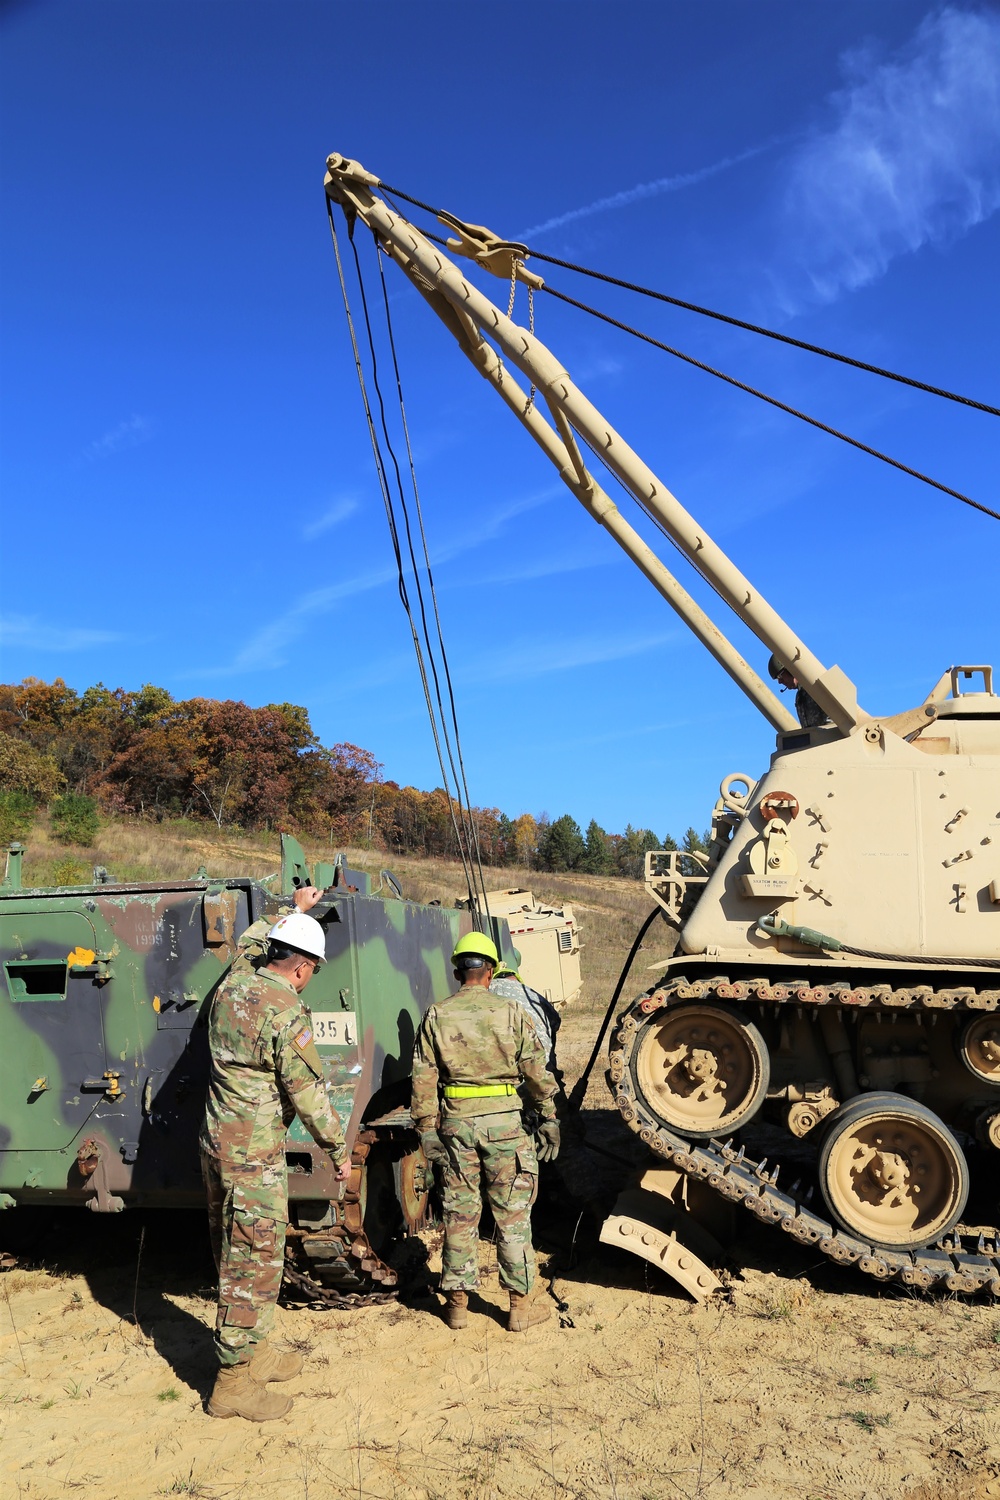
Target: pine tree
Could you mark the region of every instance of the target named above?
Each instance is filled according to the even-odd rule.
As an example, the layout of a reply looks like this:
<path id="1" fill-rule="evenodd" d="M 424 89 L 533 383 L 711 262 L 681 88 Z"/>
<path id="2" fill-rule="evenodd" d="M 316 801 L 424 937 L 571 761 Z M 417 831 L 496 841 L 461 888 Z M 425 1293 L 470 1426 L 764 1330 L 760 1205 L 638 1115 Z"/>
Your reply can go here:
<path id="1" fill-rule="evenodd" d="M 707 830 L 704 834 L 699 834 L 693 827 L 689 827 L 685 833 L 682 847 L 685 854 L 689 855 L 695 852 L 706 854 L 711 840 L 711 830 Z M 704 874 L 704 866 L 701 861 L 694 859 L 686 859 L 682 861 L 683 873 L 690 875 Z"/>
<path id="2" fill-rule="evenodd" d="M 587 828 L 584 854 L 579 867 L 586 872 L 597 875 L 607 873 L 611 867 L 612 861 L 606 831 L 592 818 Z"/>
<path id="3" fill-rule="evenodd" d="M 566 871 L 578 868 L 584 856 L 586 847 L 579 825 L 567 814 L 557 819 L 546 827 L 539 840 L 538 857 L 540 868 L 552 871 Z"/>

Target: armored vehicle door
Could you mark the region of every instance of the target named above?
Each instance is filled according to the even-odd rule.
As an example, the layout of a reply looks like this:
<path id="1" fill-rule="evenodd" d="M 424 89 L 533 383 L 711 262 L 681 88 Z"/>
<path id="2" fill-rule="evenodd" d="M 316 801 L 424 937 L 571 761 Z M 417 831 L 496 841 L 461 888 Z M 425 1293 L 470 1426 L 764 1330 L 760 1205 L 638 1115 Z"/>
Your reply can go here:
<path id="1" fill-rule="evenodd" d="M 64 1148 L 76 1139 L 108 1089 L 99 966 L 95 961 L 99 945 L 93 924 L 80 911 L 59 911 L 42 904 L 0 915 L 0 1100 L 0 1150 L 49 1151 Z"/>

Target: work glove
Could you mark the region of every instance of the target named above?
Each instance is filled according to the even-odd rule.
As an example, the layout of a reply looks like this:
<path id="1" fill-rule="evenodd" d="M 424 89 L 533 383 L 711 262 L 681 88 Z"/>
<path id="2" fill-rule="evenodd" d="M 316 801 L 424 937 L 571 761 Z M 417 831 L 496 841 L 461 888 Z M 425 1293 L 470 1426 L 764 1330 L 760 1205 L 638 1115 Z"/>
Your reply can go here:
<path id="1" fill-rule="evenodd" d="M 560 1148 L 560 1127 L 557 1121 L 553 1120 L 543 1123 L 536 1134 L 536 1151 L 539 1162 L 548 1162 L 553 1161 L 557 1158 Z"/>
<path id="2" fill-rule="evenodd" d="M 429 1130 L 421 1133 L 420 1138 L 421 1145 L 425 1157 L 430 1164 L 444 1167 L 448 1165 L 450 1159 L 445 1146 L 436 1130 Z"/>

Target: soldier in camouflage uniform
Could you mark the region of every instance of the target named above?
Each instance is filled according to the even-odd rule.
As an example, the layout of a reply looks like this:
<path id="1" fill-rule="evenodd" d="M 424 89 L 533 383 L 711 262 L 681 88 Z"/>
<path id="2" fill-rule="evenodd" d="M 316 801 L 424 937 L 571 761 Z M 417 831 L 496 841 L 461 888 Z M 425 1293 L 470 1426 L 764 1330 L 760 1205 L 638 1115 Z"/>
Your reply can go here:
<path id="1" fill-rule="evenodd" d="M 265 915 L 247 927 L 240 936 L 237 947 L 237 953 L 226 977 L 230 980 L 234 975 L 255 972 L 266 964 L 269 942 L 269 931 L 278 919 L 295 911 L 306 914 L 322 899 L 323 892 L 314 886 L 300 886 L 292 896 L 281 898 L 273 915 Z"/>
<path id="2" fill-rule="evenodd" d="M 303 1367 L 300 1355 L 278 1353 L 266 1343 L 281 1283 L 287 1214 L 286 1129 L 296 1114 L 319 1144 L 330 1151 L 341 1182 L 350 1175 L 350 1162 L 339 1120 L 328 1099 L 322 1065 L 312 1035 L 311 1016 L 301 995 L 325 953 L 325 936 L 319 922 L 297 910 L 270 927 L 265 965 L 255 970 L 248 964 L 226 978 L 214 998 L 209 1025 L 211 1080 L 200 1143 L 213 1249 L 219 1271 L 219 1297 L 215 1335 L 220 1371 L 207 1409 L 212 1416 L 241 1416 L 258 1421 L 285 1415 L 292 1402 L 266 1389 L 267 1382 L 292 1378 Z"/>
<path id="3" fill-rule="evenodd" d="M 557 1105 L 564 1100 L 564 1077 L 556 1062 L 556 1035 L 561 1024 L 561 1015 L 548 998 L 524 982 L 519 972 L 521 953 L 515 947 L 512 951 L 513 965 L 501 960 L 496 969 L 490 985 L 491 993 L 513 1000 L 524 1008 L 547 1054 L 547 1068 L 557 1084 Z"/>
<path id="4" fill-rule="evenodd" d="M 797 679 L 776 654 L 771 654 L 768 665 L 769 676 L 785 689 L 796 688 L 795 707 L 800 724 L 805 728 L 819 727 L 829 722 L 827 715 L 803 687 L 799 686 Z"/>
<path id="5" fill-rule="evenodd" d="M 492 995 L 489 988 L 498 959 L 494 943 L 479 932 L 460 939 L 452 956 L 460 991 L 441 1004 L 431 1006 L 421 1022 L 415 1042 L 411 1110 L 427 1160 L 440 1168 L 445 1234 L 441 1286 L 446 1295 L 446 1322 L 454 1330 L 467 1325 L 468 1294 L 478 1283 L 478 1234 L 484 1188 L 495 1220 L 500 1279 L 510 1296 L 509 1330 L 523 1331 L 549 1316 L 548 1306 L 530 1300 L 536 1270 L 529 1218 L 537 1187 L 536 1147 L 521 1121 L 517 1087 L 521 1080 L 541 1117 L 538 1155 L 549 1160 L 559 1151 L 559 1129 L 554 1112 L 555 1081 L 547 1070 L 546 1051 L 523 1007 L 510 999 Z"/>

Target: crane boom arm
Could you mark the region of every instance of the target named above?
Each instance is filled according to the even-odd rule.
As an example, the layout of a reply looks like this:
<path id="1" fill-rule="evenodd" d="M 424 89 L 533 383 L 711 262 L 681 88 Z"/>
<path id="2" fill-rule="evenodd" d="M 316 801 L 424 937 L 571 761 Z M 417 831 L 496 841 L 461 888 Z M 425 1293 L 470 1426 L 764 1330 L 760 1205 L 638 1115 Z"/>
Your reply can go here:
<path id="1" fill-rule="evenodd" d="M 328 158 L 325 189 L 352 220 L 360 217 L 454 335 L 462 349 L 531 434 L 588 512 L 605 527 L 776 729 L 785 731 L 798 727 L 783 704 L 626 521 L 586 468 L 573 434 L 579 433 L 646 510 L 659 521 L 679 549 L 769 650 L 777 655 L 844 734 L 868 717 L 858 707 L 855 687 L 838 667 L 826 668 L 572 381 L 552 352 L 531 332 L 512 321 L 436 246 L 374 193 L 380 181 L 356 163 L 335 153 Z M 541 280 L 523 267 L 524 247 L 500 241 L 486 231 L 446 216 L 441 219 L 460 235 L 448 245 L 459 254 L 470 254 L 495 274 L 539 285 Z M 552 416 L 551 425 L 509 373 L 491 344 L 541 393 Z"/>

